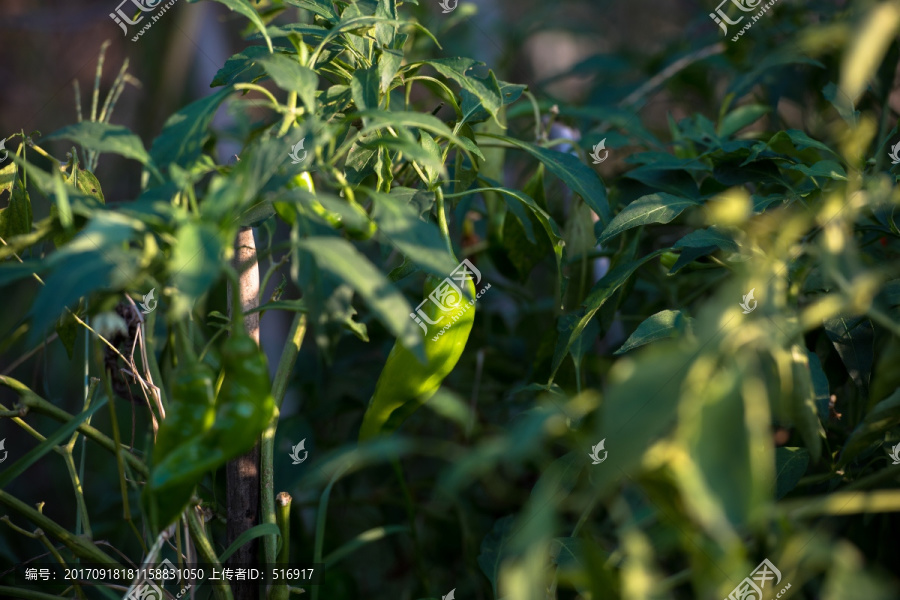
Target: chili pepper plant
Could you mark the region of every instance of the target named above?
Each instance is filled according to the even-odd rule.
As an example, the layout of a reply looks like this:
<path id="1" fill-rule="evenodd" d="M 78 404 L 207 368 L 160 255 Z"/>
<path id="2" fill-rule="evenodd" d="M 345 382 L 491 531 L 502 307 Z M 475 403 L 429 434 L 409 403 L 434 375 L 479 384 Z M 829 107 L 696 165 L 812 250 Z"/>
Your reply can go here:
<path id="1" fill-rule="evenodd" d="M 394 0 L 217 0 L 245 20 L 244 45 L 213 77 L 210 94 L 178 109 L 148 143 L 112 117 L 129 78 L 126 64 L 108 91 L 99 86 L 107 44 L 101 46 L 91 103 L 76 101 L 73 123 L 50 133 L 19 131 L 0 173 L 5 208 L 0 209 L 0 354 L 21 356 L 0 374 L 0 423 L 10 458 L 0 469 L 0 596 L 20 599 L 159 597 L 366 600 L 462 599 L 571 600 L 739 597 L 761 572 L 766 598 L 896 598 L 900 568 L 890 532 L 897 530 L 900 421 L 897 178 L 887 160 L 898 134 L 891 98 L 898 56 L 896 3 L 810 7 L 782 2 L 730 46 L 708 20 L 646 61 L 604 55 L 573 68 L 572 76 L 598 69 L 582 104 L 560 101 L 541 87 L 508 81 L 489 66 L 445 51 L 423 6 Z M 97 165 L 112 158 L 140 165 L 134 196 L 111 199 Z M 680 105 L 645 125 L 638 111 L 657 93 Z M 24 579 L 25 568 L 51 565 L 76 575 L 41 584 Z M 132 569 L 204 568 L 177 583 Z M 228 568 L 258 569 L 266 578 L 209 578 Z M 78 568 L 131 569 L 132 575 L 101 580 Z M 233 156 L 218 154 L 226 139 L 240 144 Z M 213 126 L 219 112 L 232 115 L 228 125 Z"/>

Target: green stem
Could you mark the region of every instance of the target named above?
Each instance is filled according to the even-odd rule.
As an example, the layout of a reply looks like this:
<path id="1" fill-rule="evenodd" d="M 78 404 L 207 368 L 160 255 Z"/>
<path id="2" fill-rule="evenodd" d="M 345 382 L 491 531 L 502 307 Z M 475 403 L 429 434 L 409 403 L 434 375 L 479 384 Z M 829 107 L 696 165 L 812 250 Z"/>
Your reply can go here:
<path id="1" fill-rule="evenodd" d="M 449 234 L 449 228 L 445 212 L 444 201 L 444 195 L 441 187 L 439 186 L 435 188 L 436 201 L 438 217 L 438 224 L 442 235 L 447 245 L 447 248 L 451 256 L 455 256 Z"/>
<path id="2" fill-rule="evenodd" d="M 50 403 L 36 394 L 26 386 L 17 380 L 7 376 L 0 376 L 0 384 L 11 389 L 17 393 L 21 402 L 29 409 L 64 423 L 71 421 L 74 416 Z M 116 443 L 104 434 L 86 423 L 81 423 L 76 430 L 114 454 L 116 453 Z M 124 453 L 124 459 L 132 469 L 145 477 L 149 476 L 149 470 L 142 461 L 130 453 Z M 25 422 L 17 418 L 15 421 L 22 425 L 28 427 Z M 0 409 L 6 410 L 1 404 Z"/>
<path id="3" fill-rule="evenodd" d="M 89 542 L 80 537 L 73 534 L 35 509 L 29 506 L 3 490 L 0 490 L 0 504 L 4 504 L 21 516 L 29 520 L 38 527 L 58 540 L 76 555 L 90 562 L 122 568 L 122 565 Z"/>
<path id="4" fill-rule="evenodd" d="M 296 114 L 295 112 L 297 104 L 297 92 L 293 91 L 289 93 L 288 100 L 288 111 L 285 115 L 278 134 L 278 137 L 284 136 L 290 129 L 290 128 L 296 119 Z"/>
<path id="5" fill-rule="evenodd" d="M 267 96 L 275 107 L 275 109 L 280 111 L 281 107 L 276 98 L 272 95 L 270 91 L 263 87 L 252 83 L 238 83 L 233 85 L 236 90 L 252 90 L 257 91 Z"/>
<path id="6" fill-rule="evenodd" d="M 313 561 L 316 565 L 322 563 L 324 540 L 324 535 L 327 516 L 328 505 L 332 489 L 337 480 L 353 465 L 349 460 L 341 466 L 334 474 L 320 497 L 318 512 L 316 519 L 316 527 L 314 545 L 314 554 Z M 320 586 L 311 586 L 311 596 L 312 600 L 318 600 L 319 590 Z"/>
<path id="7" fill-rule="evenodd" d="M 277 499 L 278 507 L 277 505 L 276 518 L 278 527 L 281 532 L 282 544 L 280 552 L 278 554 L 277 563 L 281 565 L 287 565 L 289 561 L 290 549 L 289 551 L 290 539 L 290 511 L 292 498 L 287 492 L 279 492 Z M 269 595 L 269 600 L 286 600 L 289 596 L 289 586 L 285 583 L 272 586 Z"/>
<path id="8" fill-rule="evenodd" d="M 276 523 L 274 492 L 274 441 L 279 416 L 277 412 L 262 435 L 260 452 L 261 472 L 260 487 L 261 523 Z M 273 384 L 272 391 L 276 406 L 280 409 L 306 330 L 306 314 L 297 312 L 295 315 L 287 341 L 281 355 Z M 265 535 L 263 539 L 265 561 L 268 565 L 274 563 L 276 558 L 276 535 Z"/>
<path id="9" fill-rule="evenodd" d="M 392 464 L 400 485 L 406 507 L 407 517 L 409 522 L 410 532 L 414 548 L 415 560 L 417 572 L 420 582 L 424 589 L 430 589 L 426 570 L 422 558 L 423 554 L 421 548 L 416 526 L 415 519 L 416 512 L 411 494 L 405 480 L 400 462 L 398 458 L 392 458 Z"/>
<path id="10" fill-rule="evenodd" d="M 221 571 L 222 566 L 207 536 L 203 526 L 198 517 L 197 512 L 193 507 L 188 507 L 187 512 L 188 524 L 191 535 L 199 555 L 203 557 L 210 565 L 214 569 Z M 227 581 L 219 580 L 215 581 L 213 589 L 217 600 L 234 600 L 231 589 Z"/>
<path id="11" fill-rule="evenodd" d="M 75 530 L 76 534 L 84 533 L 88 538 L 92 538 L 92 533 L 89 522 L 89 518 L 84 498 L 81 480 L 83 476 L 85 444 L 82 444 L 81 469 L 76 469 L 74 461 L 74 452 L 76 441 L 78 437 L 77 429 L 70 438 L 69 442 L 65 445 L 64 457 L 72 482 L 78 508 Z M 87 381 L 83 411 L 89 411 L 91 401 L 100 379 L 94 378 Z M 86 419 L 85 423 L 90 424 L 90 419 Z M 87 372 L 87 359 L 84 364 Z M 90 336 L 85 336 L 86 342 Z M 85 357 L 89 356 L 86 351 Z"/>
<path id="12" fill-rule="evenodd" d="M 19 588 L 4 586 L 0 586 L 0 597 L 15 598 L 22 598 L 28 600 L 59 600 L 59 596 L 30 590 L 26 590 Z"/>

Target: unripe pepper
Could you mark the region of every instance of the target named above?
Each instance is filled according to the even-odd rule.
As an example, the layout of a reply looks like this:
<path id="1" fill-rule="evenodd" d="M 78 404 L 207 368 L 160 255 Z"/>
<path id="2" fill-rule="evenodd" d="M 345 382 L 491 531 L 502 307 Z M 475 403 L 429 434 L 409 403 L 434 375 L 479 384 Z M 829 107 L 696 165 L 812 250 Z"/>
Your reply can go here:
<path id="1" fill-rule="evenodd" d="M 180 485 L 198 481 L 207 472 L 213 470 L 252 449 L 261 433 L 267 426 L 275 411 L 275 405 L 271 390 L 266 358 L 254 340 L 241 330 L 223 344 L 222 353 L 224 377 L 216 399 L 215 420 L 211 427 L 200 436 L 175 448 L 152 471 L 149 485 L 156 491 L 168 490 Z"/>
<path id="2" fill-rule="evenodd" d="M 205 364 L 189 361 L 180 368 L 176 376 L 166 417 L 160 426 L 152 454 L 153 464 L 158 465 L 178 446 L 196 439 L 211 428 L 214 422 L 215 408 L 214 379 L 212 371 Z M 142 503 L 155 531 L 164 528 L 177 518 L 191 498 L 197 481 L 188 481 L 169 490 L 164 494 L 157 494 L 150 486 L 146 486 L 142 495 Z"/>
<path id="3" fill-rule="evenodd" d="M 434 300 L 427 302 L 423 318 L 416 320 L 424 330 L 423 341 L 426 360 L 424 364 L 408 349 L 398 341 L 394 345 L 376 384 L 375 391 L 364 417 L 359 436 L 360 441 L 372 438 L 380 434 L 387 434 L 397 429 L 403 421 L 437 392 L 443 380 L 454 368 L 463 352 L 474 322 L 475 314 L 475 287 L 471 279 L 467 279 L 465 287 L 468 291 L 468 297 L 464 296 L 457 301 L 455 292 L 445 299 L 453 308 L 449 312 L 442 309 Z M 440 285 L 446 291 L 446 280 L 431 276 L 425 278 L 424 295 L 427 300 Z"/>

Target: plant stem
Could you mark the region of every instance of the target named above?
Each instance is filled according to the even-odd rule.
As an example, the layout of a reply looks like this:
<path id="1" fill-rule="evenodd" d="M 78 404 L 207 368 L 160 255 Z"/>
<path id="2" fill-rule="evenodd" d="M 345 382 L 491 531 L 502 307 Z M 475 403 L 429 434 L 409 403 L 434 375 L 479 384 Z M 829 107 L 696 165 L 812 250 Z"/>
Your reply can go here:
<path id="1" fill-rule="evenodd" d="M 277 497 L 277 505 L 276 516 L 277 524 L 281 533 L 282 543 L 281 549 L 278 554 L 277 563 L 286 565 L 289 561 L 290 551 L 290 511 L 292 498 L 287 492 L 280 492 Z M 269 600 L 286 600 L 289 596 L 289 586 L 285 583 L 272 586 L 269 593 Z"/>
<path id="2" fill-rule="evenodd" d="M 274 448 L 275 434 L 280 412 L 277 410 L 272 420 L 262 435 L 260 451 L 261 474 L 260 493 L 261 523 L 276 523 L 277 519 L 275 510 L 274 489 Z M 281 355 L 272 388 L 276 408 L 280 409 L 306 330 L 306 314 L 297 312 L 295 315 L 287 341 Z M 263 539 L 265 561 L 267 565 L 276 562 L 276 535 L 266 535 Z"/>
<path id="3" fill-rule="evenodd" d="M 72 551 L 76 555 L 85 559 L 90 562 L 122 568 L 121 564 L 111 557 L 107 555 L 94 545 L 80 537 L 73 534 L 35 509 L 22 502 L 5 491 L 0 490 L 0 503 L 4 504 L 21 516 L 29 520 L 45 532 L 51 535 Z"/>
<path id="4" fill-rule="evenodd" d="M 205 559 L 211 566 L 214 569 L 221 571 L 222 566 L 208 538 L 195 508 L 189 507 L 186 511 L 190 533 L 199 555 Z M 219 580 L 215 581 L 213 589 L 215 596 L 218 600 L 234 600 L 231 589 L 227 581 Z"/>
<path id="5" fill-rule="evenodd" d="M 289 93 L 288 100 L 288 111 L 285 115 L 278 134 L 279 137 L 284 136 L 290 129 L 296 120 L 297 92 L 293 91 Z"/>
<path id="6" fill-rule="evenodd" d="M 17 393 L 21 403 L 29 409 L 64 423 L 71 421 L 75 417 L 39 396 L 19 381 L 10 377 L 0 375 L 0 384 L 11 389 Z M 81 423 L 76 430 L 114 454 L 116 453 L 116 443 L 104 434 L 86 423 Z M 149 475 L 149 470 L 141 460 L 129 452 L 125 452 L 122 456 L 132 469 L 145 477 Z M 19 418 L 12 419 L 23 426 L 28 427 L 26 423 Z M 7 410 L 1 404 L 0 409 Z"/>
<path id="7" fill-rule="evenodd" d="M 443 237 L 447 245 L 448 250 L 451 256 L 455 256 L 450 238 L 448 224 L 445 212 L 444 201 L 444 195 L 441 187 L 437 186 L 435 189 L 436 201 L 438 217 L 438 224 Z"/>
<path id="8" fill-rule="evenodd" d="M 352 462 L 348 461 L 339 467 L 330 480 L 320 497 L 318 511 L 316 518 L 316 526 L 314 544 L 314 551 L 313 562 L 316 564 L 322 563 L 323 550 L 324 544 L 324 535 L 327 518 L 327 511 L 331 492 L 333 487 L 336 482 L 345 472 L 351 468 Z M 320 586 L 311 586 L 311 596 L 312 600 L 318 600 Z"/>
<path id="9" fill-rule="evenodd" d="M 28 600 L 59 600 L 60 597 L 56 595 L 47 594 L 40 592 L 18 588 L 5 586 L 0 586 L 0 597 L 15 598 L 22 598 Z"/>
<path id="10" fill-rule="evenodd" d="M 392 458 L 392 464 L 399 482 L 405 503 L 411 536 L 415 550 L 415 561 L 419 579 L 423 589 L 430 589 L 426 570 L 422 560 L 423 555 L 417 531 L 415 520 L 416 513 L 412 496 L 406 483 L 399 458 Z"/>

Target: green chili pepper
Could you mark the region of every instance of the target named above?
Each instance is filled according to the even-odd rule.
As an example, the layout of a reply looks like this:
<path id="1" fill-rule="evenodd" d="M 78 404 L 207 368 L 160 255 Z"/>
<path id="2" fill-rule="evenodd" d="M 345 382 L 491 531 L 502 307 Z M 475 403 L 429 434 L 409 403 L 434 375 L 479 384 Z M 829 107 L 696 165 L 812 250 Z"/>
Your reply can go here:
<path id="1" fill-rule="evenodd" d="M 168 490 L 178 486 L 197 481 L 207 472 L 213 470 L 250 450 L 275 413 L 275 405 L 271 390 L 266 359 L 254 340 L 242 331 L 229 339 L 223 344 L 222 353 L 224 377 L 216 399 L 215 420 L 211 427 L 200 436 L 175 448 L 156 466 L 151 474 L 149 485 L 156 491 Z"/>
<path id="2" fill-rule="evenodd" d="M 203 363 L 189 362 L 177 374 L 170 398 L 169 410 L 159 429 L 152 454 L 153 464 L 158 465 L 175 449 L 180 445 L 198 438 L 213 426 L 215 411 L 215 401 L 213 372 Z M 157 494 L 150 486 L 146 486 L 142 495 L 142 502 L 146 513 L 154 530 L 160 530 L 175 520 L 190 500 L 197 481 L 193 480 L 170 489 L 164 494 Z"/>
<path id="3" fill-rule="evenodd" d="M 467 285 L 469 297 L 460 298 L 450 312 L 445 311 L 434 301 L 426 302 L 427 306 L 423 311 L 426 318 L 417 320 L 426 330 L 423 334 L 426 363 L 421 363 L 412 352 L 397 341 L 389 354 L 386 364 L 376 384 L 375 391 L 364 417 L 359 436 L 360 441 L 396 430 L 403 421 L 437 392 L 443 380 L 453 369 L 461 356 L 473 325 L 475 314 L 475 286 L 469 278 Z M 445 280 L 430 276 L 426 278 L 424 294 L 426 298 Z M 457 301 L 452 297 L 447 307 Z"/>

